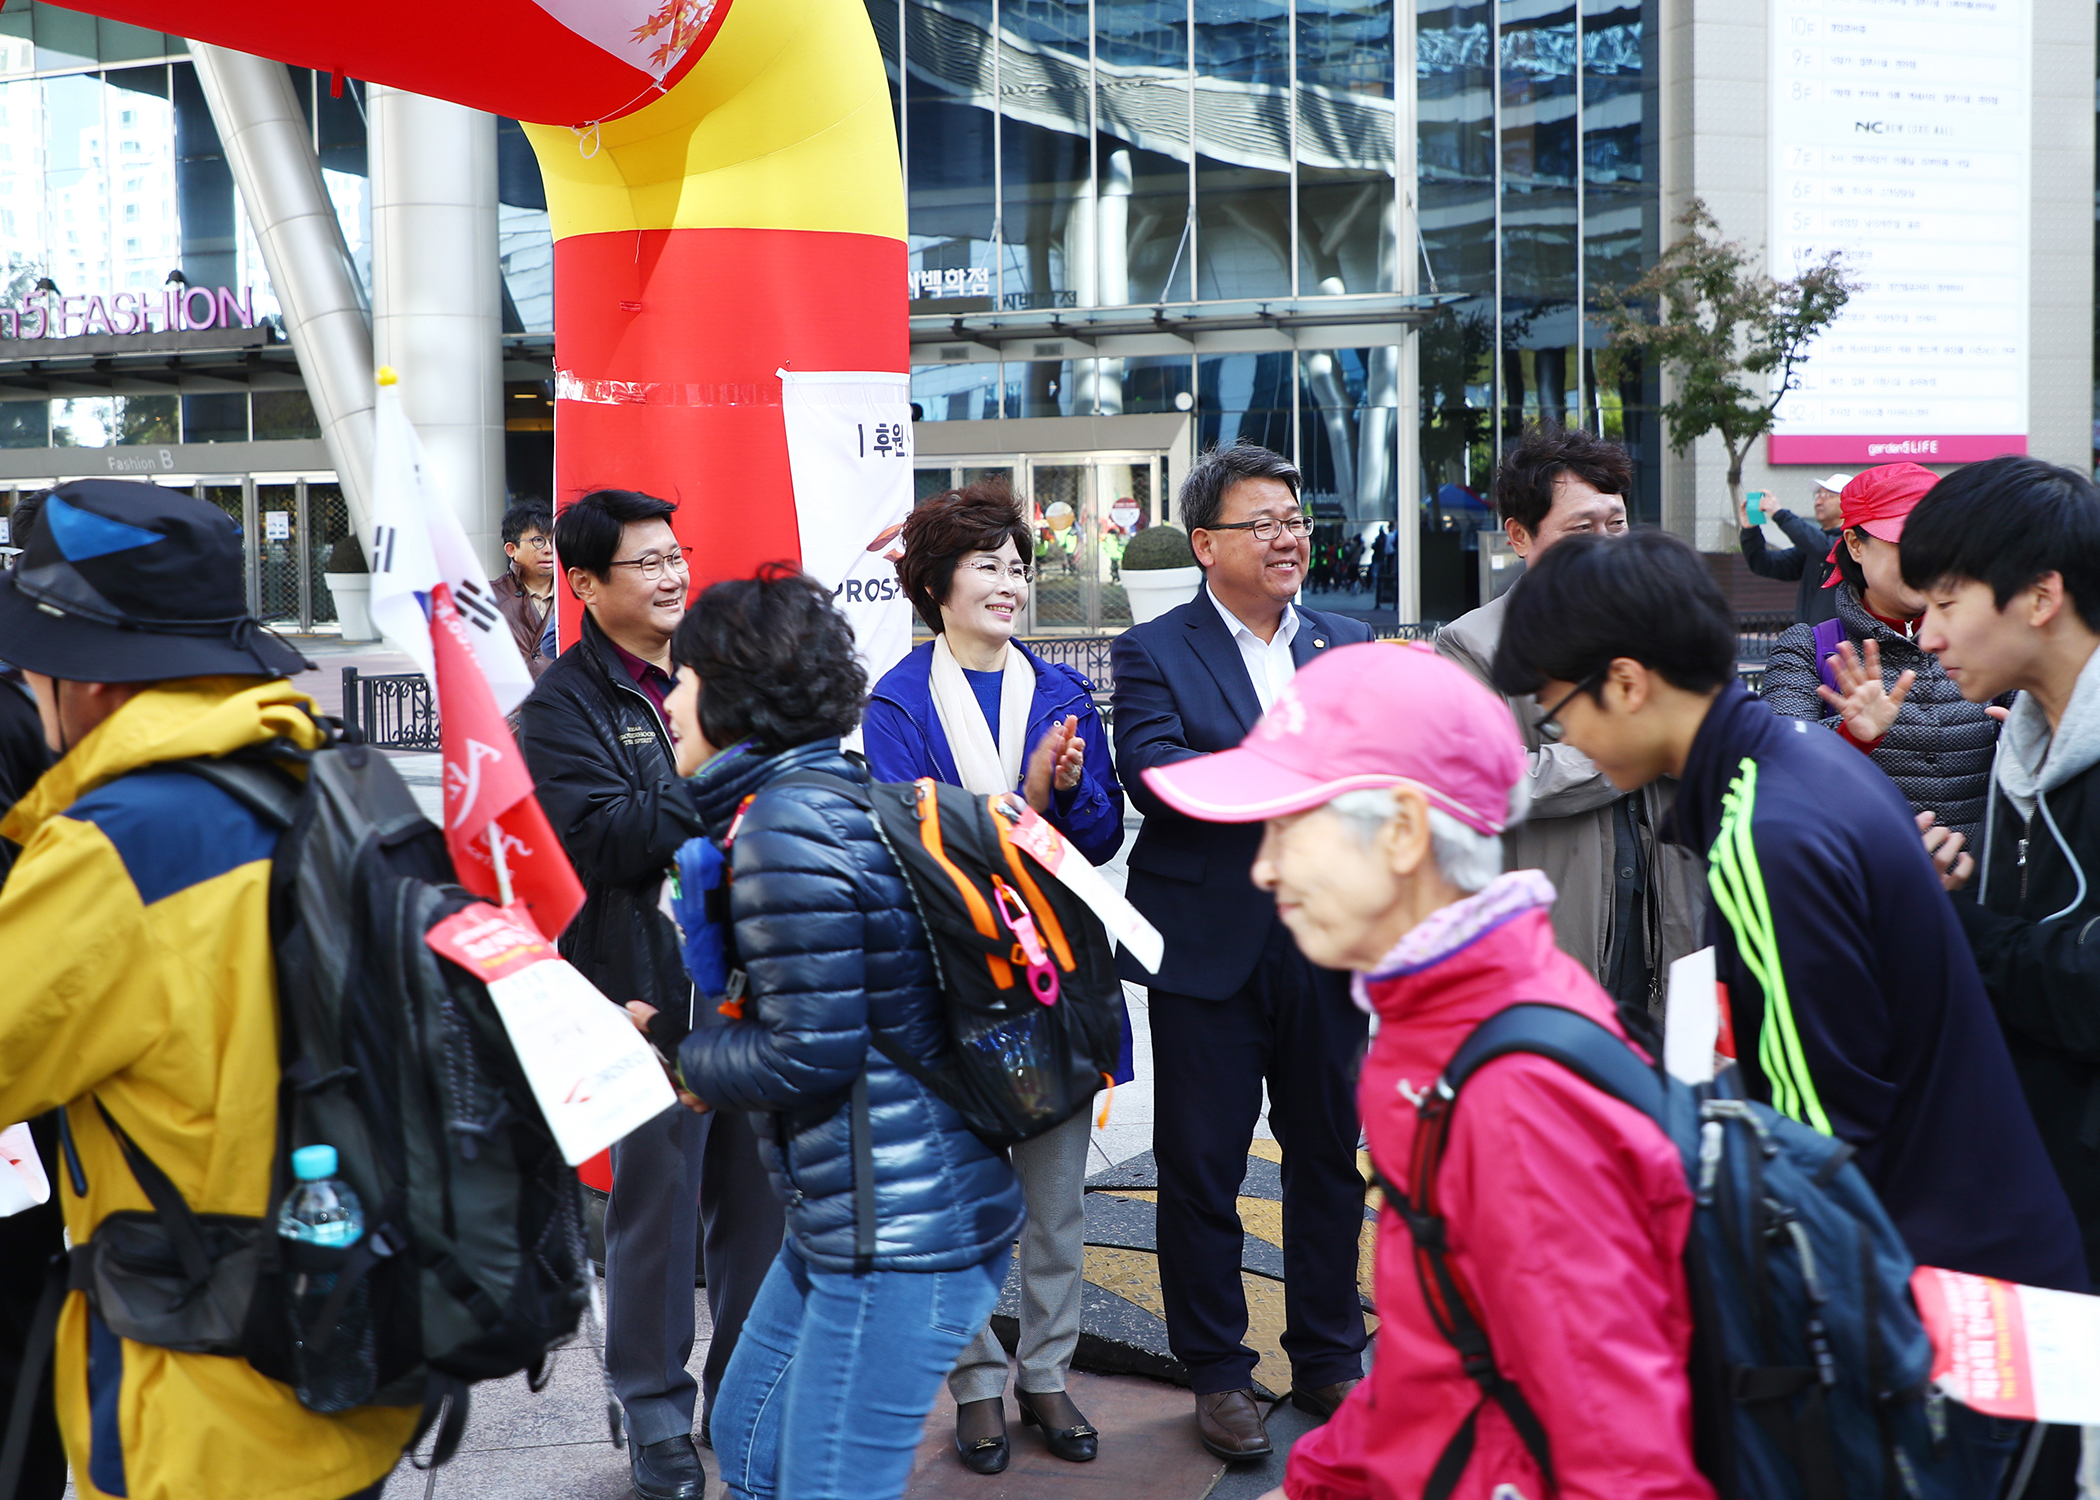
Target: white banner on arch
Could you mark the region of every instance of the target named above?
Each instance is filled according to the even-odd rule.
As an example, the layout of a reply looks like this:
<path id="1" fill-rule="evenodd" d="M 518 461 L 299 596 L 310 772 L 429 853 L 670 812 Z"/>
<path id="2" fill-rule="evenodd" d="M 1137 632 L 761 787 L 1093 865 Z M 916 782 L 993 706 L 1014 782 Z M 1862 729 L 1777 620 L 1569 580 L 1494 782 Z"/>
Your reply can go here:
<path id="1" fill-rule="evenodd" d="M 852 625 L 871 685 L 911 649 L 911 610 L 898 583 L 894 562 L 902 554 L 898 533 L 913 504 L 912 433 L 908 375 L 898 372 L 782 372 L 783 406 L 803 569 L 829 589 Z"/>

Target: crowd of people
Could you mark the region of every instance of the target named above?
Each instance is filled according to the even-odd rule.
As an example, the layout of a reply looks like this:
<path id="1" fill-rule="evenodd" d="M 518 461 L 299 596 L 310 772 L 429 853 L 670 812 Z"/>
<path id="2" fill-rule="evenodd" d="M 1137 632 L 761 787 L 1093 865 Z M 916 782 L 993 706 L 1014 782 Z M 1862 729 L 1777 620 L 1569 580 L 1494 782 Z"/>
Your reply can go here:
<path id="1" fill-rule="evenodd" d="M 499 604 L 536 681 L 514 718 L 538 798 L 586 896 L 559 949 L 659 1047 L 680 1101 L 615 1145 L 604 1232 L 605 1364 L 642 1500 L 703 1500 L 702 1444 L 737 1500 L 900 1497 L 943 1381 L 956 1402 L 956 1463 L 996 1475 L 1021 1441 L 1087 1464 L 1107 1441 L 1066 1389 L 1080 1333 L 1090 1110 L 1005 1150 L 984 1141 L 930 1079 L 952 1049 L 935 935 L 864 789 L 925 778 L 1027 808 L 1098 866 L 1129 846 L 1127 896 L 1165 941 L 1155 973 L 1124 952 L 1122 978 L 1148 988 L 1160 1302 L 1193 1401 L 1190 1440 L 1229 1463 L 1273 1452 L 1249 1331 L 1237 1197 L 1263 1111 L 1281 1154 L 1287 1400 L 1320 1424 L 1289 1451 L 1287 1500 L 1713 1497 L 1690 1370 L 1700 1309 L 1685 1267 L 1697 1191 L 1664 1127 L 1541 1056 L 1511 1052 L 1479 1067 L 1431 1159 L 1418 1150 L 1427 1101 L 1475 1028 L 1516 1001 L 1573 1011 L 1652 1061 L 1673 960 L 1710 946 L 1726 1003 L 1716 1041 L 1748 1098 L 1839 1142 L 1916 1263 L 2081 1293 L 2100 1275 L 2100 898 L 2100 498 L 2084 476 L 2028 458 L 1831 476 L 1781 554 L 1742 516 L 1751 566 L 1801 583 L 1801 612 L 1751 693 L 1739 681 L 1736 621 L 1702 557 L 1671 535 L 1628 526 L 1628 456 L 1594 435 L 1529 432 L 1497 471 L 1494 498 L 1524 576 L 1426 647 L 1374 643 L 1362 621 L 1299 604 L 1314 557 L 1294 466 L 1248 443 L 1202 455 L 1177 500 L 1203 580 L 1197 597 L 1115 640 L 1110 735 L 1090 682 L 1015 638 L 1040 556 L 1035 531 L 1003 485 L 978 483 L 922 500 L 903 529 L 899 582 L 929 637 L 872 683 L 829 593 L 788 565 L 698 590 L 669 500 L 613 489 L 508 514 Z M 92 1283 L 70 1289 L 40 1390 L 35 1305 L 60 1235 L 87 1246 L 114 1213 L 146 1214 L 135 1158 L 149 1158 L 197 1214 L 254 1215 L 272 1205 L 276 1099 L 269 828 L 254 809 L 170 763 L 324 737 L 293 651 L 246 615 L 238 538 L 216 507 L 148 485 L 67 483 L 13 516 L 21 556 L 0 580 L 0 876 L 0 1122 L 33 1121 L 55 1198 L 0 1225 L 0 1397 L 18 1383 L 20 1496 L 152 1496 L 376 1496 L 420 1425 L 412 1395 L 324 1415 L 239 1358 L 122 1336 Z M 2080 1492 L 2081 1434 L 1947 1407 L 1923 1494 L 2068 1500 Z M 1363 1146 L 1379 1181 L 1375 1350 L 1358 1290 Z M 712 923 L 736 964 L 727 989 L 696 966 L 694 934 Z M 1019 1292 L 1013 1357 L 988 1325 L 1010 1273 Z M 550 640 L 557 576 L 582 607 L 573 641 Z M 1462 1320 L 1423 1269 L 1428 1255 L 1466 1289 Z M 713 1331 L 694 1379 L 696 1263 Z M 1128 1009 L 1110 1084 L 1133 1077 Z"/>

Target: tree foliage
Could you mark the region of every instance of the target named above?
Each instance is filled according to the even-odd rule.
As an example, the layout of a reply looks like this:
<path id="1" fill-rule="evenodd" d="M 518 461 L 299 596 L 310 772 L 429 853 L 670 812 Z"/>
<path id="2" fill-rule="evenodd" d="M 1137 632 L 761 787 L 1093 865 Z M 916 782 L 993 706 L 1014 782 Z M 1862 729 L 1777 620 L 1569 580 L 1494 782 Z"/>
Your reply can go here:
<path id="1" fill-rule="evenodd" d="M 1672 448 L 1681 454 L 1703 435 L 1718 433 L 1730 457 L 1727 477 L 1732 501 L 1740 505 L 1742 466 L 1752 443 L 1772 430 L 1781 402 L 1797 386 L 1812 342 L 1836 318 L 1859 284 L 1849 276 L 1840 252 L 1830 251 L 1789 280 L 1778 280 L 1757 269 L 1761 258 L 1740 242 L 1721 239 L 1718 224 L 1702 201 L 1695 199 L 1676 222 L 1682 232 L 1646 274 L 1626 288 L 1599 287 L 1598 300 L 1612 341 L 1600 360 L 1611 379 L 1634 353 L 1657 364 L 1671 379 L 1674 395 L 1660 406 Z"/>

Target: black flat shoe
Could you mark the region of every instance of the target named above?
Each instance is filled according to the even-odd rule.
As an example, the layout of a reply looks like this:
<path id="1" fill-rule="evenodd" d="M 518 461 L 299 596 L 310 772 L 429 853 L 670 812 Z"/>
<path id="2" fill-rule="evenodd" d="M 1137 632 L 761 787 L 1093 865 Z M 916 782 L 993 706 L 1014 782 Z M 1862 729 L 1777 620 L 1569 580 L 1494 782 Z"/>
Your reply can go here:
<path id="1" fill-rule="evenodd" d="M 1074 1463 L 1091 1462 L 1097 1457 L 1099 1432 L 1090 1424 L 1065 1392 L 1030 1393 L 1016 1389 L 1015 1397 L 1024 1425 L 1040 1427 L 1050 1452 L 1057 1458 Z"/>
<path id="2" fill-rule="evenodd" d="M 957 1404 L 956 1448 L 964 1466 L 975 1474 L 994 1475 L 1003 1472 L 1010 1462 L 1010 1449 L 1006 1433 L 1003 1397 Z"/>

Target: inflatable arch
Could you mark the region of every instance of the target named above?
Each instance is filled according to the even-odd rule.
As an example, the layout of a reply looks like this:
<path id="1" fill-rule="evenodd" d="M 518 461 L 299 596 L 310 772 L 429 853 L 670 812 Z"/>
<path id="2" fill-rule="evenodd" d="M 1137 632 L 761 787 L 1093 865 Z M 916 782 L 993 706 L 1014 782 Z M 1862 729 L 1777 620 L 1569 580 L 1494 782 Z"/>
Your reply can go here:
<path id="1" fill-rule="evenodd" d="M 779 372 L 908 372 L 905 213 L 891 102 L 873 31 L 859 0 L 387 0 L 348 7 L 286 5 L 280 0 L 91 0 L 73 8 L 338 75 L 365 79 L 523 120 L 543 171 L 554 240 L 557 504 L 597 487 L 635 488 L 680 500 L 679 537 L 694 548 L 695 583 L 745 574 L 768 559 L 802 559 Z"/>

